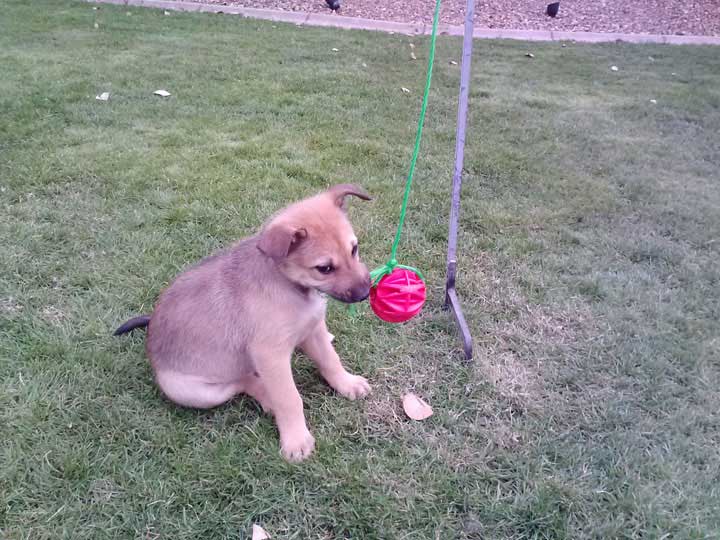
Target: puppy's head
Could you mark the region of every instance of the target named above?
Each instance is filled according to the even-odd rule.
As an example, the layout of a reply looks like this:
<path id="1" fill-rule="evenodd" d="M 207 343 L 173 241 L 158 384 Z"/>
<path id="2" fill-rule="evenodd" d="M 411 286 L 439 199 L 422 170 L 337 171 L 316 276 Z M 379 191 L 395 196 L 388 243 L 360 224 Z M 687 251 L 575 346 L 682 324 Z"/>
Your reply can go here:
<path id="1" fill-rule="evenodd" d="M 275 262 L 282 273 L 291 281 L 303 287 L 316 289 L 344 302 L 350 303 L 362 301 L 370 294 L 370 279 L 368 269 L 360 260 L 358 242 L 345 211 L 347 197 L 355 196 L 367 201 L 371 198 L 360 188 L 349 183 L 335 186 L 316 196 L 299 202 L 283 210 L 265 226 L 258 239 L 258 249 Z"/>

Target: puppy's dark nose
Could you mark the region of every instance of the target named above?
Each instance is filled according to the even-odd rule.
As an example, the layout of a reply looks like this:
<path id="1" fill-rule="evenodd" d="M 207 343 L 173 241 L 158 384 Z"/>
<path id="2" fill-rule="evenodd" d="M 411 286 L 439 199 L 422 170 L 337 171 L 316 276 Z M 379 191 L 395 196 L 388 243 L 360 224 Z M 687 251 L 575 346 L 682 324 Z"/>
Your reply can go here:
<path id="1" fill-rule="evenodd" d="M 370 291 L 368 287 L 364 292 L 357 296 L 353 297 L 354 302 L 361 302 L 365 300 L 369 297 Z"/>
<path id="2" fill-rule="evenodd" d="M 354 287 L 349 291 L 350 302 L 361 302 L 365 300 L 369 296 L 370 292 L 370 282 L 368 279 L 368 282 Z"/>

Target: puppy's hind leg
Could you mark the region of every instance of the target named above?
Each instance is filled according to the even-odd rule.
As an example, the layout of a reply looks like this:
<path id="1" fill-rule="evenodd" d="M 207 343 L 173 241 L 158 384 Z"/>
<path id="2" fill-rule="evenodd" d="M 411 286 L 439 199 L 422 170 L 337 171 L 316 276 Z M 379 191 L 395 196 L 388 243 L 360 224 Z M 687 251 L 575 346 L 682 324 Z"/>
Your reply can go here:
<path id="1" fill-rule="evenodd" d="M 183 374 L 178 372 L 168 371 L 157 371 L 156 376 L 156 382 L 166 397 L 175 403 L 186 407 L 202 409 L 212 408 L 226 402 L 244 390 L 239 382 L 229 383 L 220 383 L 210 382 L 200 376 Z"/>
<path id="2" fill-rule="evenodd" d="M 371 388 L 366 378 L 349 373 L 342 365 L 339 357 L 332 345 L 332 337 L 326 327 L 325 321 L 321 320 L 306 339 L 300 344 L 300 348 L 315 363 L 323 377 L 333 389 L 345 397 L 351 400 L 363 397 L 369 393 Z"/>

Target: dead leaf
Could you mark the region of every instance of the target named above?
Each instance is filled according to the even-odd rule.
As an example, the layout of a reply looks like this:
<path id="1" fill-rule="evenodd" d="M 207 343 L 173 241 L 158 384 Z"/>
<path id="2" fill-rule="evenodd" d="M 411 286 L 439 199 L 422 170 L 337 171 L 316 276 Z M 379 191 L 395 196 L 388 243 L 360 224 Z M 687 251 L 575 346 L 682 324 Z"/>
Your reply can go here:
<path id="1" fill-rule="evenodd" d="M 154 95 L 157 95 L 163 97 L 168 97 L 172 95 L 164 89 L 159 89 L 154 92 Z"/>
<path id="2" fill-rule="evenodd" d="M 110 93 L 108 92 L 104 92 L 99 95 L 96 95 L 96 100 L 103 101 L 108 101 L 110 96 Z"/>
<path id="3" fill-rule="evenodd" d="M 253 524 L 252 531 L 252 540 L 264 540 L 272 538 L 263 528 L 256 524 Z"/>
<path id="4" fill-rule="evenodd" d="M 428 404 L 419 397 L 413 393 L 408 393 L 403 396 L 403 408 L 408 417 L 418 421 L 423 420 L 433 415 L 433 410 Z"/>
<path id="5" fill-rule="evenodd" d="M 402 92 L 405 93 L 410 93 L 410 90 L 408 88 L 402 87 L 401 88 Z"/>

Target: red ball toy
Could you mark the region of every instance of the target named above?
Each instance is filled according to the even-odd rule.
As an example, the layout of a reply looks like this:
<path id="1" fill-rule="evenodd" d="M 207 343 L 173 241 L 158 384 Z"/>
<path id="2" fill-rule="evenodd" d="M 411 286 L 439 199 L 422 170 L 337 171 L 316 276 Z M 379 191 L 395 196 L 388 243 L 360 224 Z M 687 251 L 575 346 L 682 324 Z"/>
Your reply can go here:
<path id="1" fill-rule="evenodd" d="M 383 276 L 377 284 L 370 290 L 370 304 L 372 309 L 377 316 L 386 322 L 395 323 L 405 322 L 419 313 L 426 299 L 426 289 L 423 280 L 414 272 L 405 268 L 396 267 L 390 274 Z"/>

